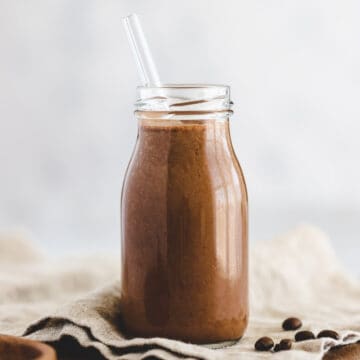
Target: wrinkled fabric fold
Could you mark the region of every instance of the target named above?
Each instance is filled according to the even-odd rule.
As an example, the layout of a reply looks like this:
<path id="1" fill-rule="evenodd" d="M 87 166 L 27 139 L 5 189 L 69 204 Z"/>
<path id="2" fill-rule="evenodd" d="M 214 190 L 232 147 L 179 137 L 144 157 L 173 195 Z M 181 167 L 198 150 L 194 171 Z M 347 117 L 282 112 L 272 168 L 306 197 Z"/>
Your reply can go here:
<path id="1" fill-rule="evenodd" d="M 328 238 L 317 228 L 302 226 L 286 234 L 270 241 L 256 243 L 251 250 L 250 263 L 250 323 L 244 337 L 233 345 L 216 349 L 162 338 L 140 339 L 128 339 L 122 327 L 120 304 L 120 286 L 118 282 L 118 260 L 98 257 L 60 260 L 56 265 L 36 256 L 36 262 L 30 261 L 35 252 L 27 250 L 26 262 L 14 264 L 14 259 L 0 265 L 0 331 L 24 336 L 61 347 L 63 339 L 70 338 L 74 340 L 81 352 L 93 347 L 104 359 L 112 360 L 167 359 L 202 359 L 206 360 L 221 359 L 269 359 L 304 360 L 321 359 L 326 350 L 336 345 L 357 342 L 360 338 L 360 282 L 346 272 L 340 264 Z M 303 330 L 312 330 L 315 334 L 324 329 L 334 329 L 340 334 L 340 340 L 325 338 L 293 344 L 292 350 L 275 353 L 254 351 L 254 343 L 260 336 L 271 336 L 276 343 L 285 338 L 293 339 L 295 332 L 282 330 L 281 323 L 288 316 L 299 316 L 303 322 Z M 106 286 L 100 286 L 108 280 L 112 280 Z"/>

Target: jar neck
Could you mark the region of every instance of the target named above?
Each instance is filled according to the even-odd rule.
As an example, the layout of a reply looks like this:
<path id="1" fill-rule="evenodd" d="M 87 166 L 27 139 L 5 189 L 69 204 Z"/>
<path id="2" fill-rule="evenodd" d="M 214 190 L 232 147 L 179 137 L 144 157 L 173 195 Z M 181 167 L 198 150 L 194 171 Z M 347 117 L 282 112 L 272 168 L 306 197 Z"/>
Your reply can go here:
<path id="1" fill-rule="evenodd" d="M 184 139 L 188 145 L 191 138 L 195 146 L 196 143 L 203 143 L 202 147 L 209 146 L 215 142 L 219 145 L 230 146 L 230 136 L 228 119 L 215 119 L 189 120 L 185 121 L 181 120 L 151 119 L 139 119 L 138 124 L 138 143 L 146 146 L 149 140 L 163 144 L 170 142 L 173 144 L 180 142 L 174 141 Z"/>
<path id="2" fill-rule="evenodd" d="M 135 113 L 137 118 L 146 119 L 183 120 L 203 120 L 213 119 L 218 120 L 228 119 L 232 114 L 232 103 L 230 99 L 230 87 L 222 85 L 183 85 L 178 84 L 174 85 L 166 85 L 159 87 L 138 87 L 138 99 L 135 104 Z"/>

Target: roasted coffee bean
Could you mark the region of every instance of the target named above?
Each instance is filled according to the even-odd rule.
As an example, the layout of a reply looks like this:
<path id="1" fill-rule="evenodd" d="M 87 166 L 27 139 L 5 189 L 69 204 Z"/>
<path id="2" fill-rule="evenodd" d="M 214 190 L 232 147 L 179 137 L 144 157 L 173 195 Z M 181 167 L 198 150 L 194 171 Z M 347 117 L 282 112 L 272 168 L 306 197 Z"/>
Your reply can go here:
<path id="1" fill-rule="evenodd" d="M 290 339 L 282 339 L 278 345 L 279 345 L 281 351 L 282 350 L 290 350 L 292 346 L 292 340 Z"/>
<path id="2" fill-rule="evenodd" d="M 281 351 L 280 344 L 276 344 L 274 348 L 274 352 L 278 352 Z"/>
<path id="3" fill-rule="evenodd" d="M 274 345 L 274 343 L 272 339 L 268 337 L 263 337 L 259 339 L 258 339 L 255 344 L 255 349 L 259 351 L 267 351 L 271 350 L 271 349 Z"/>
<path id="4" fill-rule="evenodd" d="M 322 330 L 317 336 L 317 338 L 331 338 L 337 340 L 341 339 L 340 338 L 339 334 L 335 331 L 331 330 Z"/>
<path id="5" fill-rule="evenodd" d="M 285 320 L 284 321 L 282 324 L 283 329 L 286 331 L 296 330 L 299 329 L 302 325 L 302 323 L 300 319 L 294 317 L 290 317 Z"/>
<path id="6" fill-rule="evenodd" d="M 349 333 L 351 334 L 346 335 L 343 339 L 344 342 L 346 342 L 353 339 L 354 339 L 358 337 L 356 334 Z"/>
<path id="7" fill-rule="evenodd" d="M 309 340 L 315 339 L 315 335 L 310 331 L 300 331 L 295 334 L 295 341 L 298 342 Z"/>

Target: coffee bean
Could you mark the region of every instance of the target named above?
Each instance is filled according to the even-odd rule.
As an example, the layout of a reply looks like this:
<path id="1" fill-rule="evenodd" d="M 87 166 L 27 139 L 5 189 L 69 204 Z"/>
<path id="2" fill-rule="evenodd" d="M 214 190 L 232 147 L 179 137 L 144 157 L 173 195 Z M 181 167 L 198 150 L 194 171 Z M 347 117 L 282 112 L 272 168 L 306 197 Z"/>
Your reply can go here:
<path id="1" fill-rule="evenodd" d="M 280 350 L 290 350 L 292 346 L 292 340 L 290 339 L 282 339 L 279 344 Z"/>
<path id="2" fill-rule="evenodd" d="M 332 330 L 322 330 L 317 336 L 317 338 L 331 338 L 337 340 L 341 339 L 340 338 L 339 334 L 336 332 Z"/>
<path id="3" fill-rule="evenodd" d="M 282 324 L 283 329 L 286 331 L 296 330 L 299 329 L 302 325 L 302 323 L 300 319 L 294 317 L 290 317 L 285 320 L 284 321 Z"/>
<path id="4" fill-rule="evenodd" d="M 274 348 L 274 352 L 276 352 L 290 350 L 292 346 L 292 340 L 290 339 L 283 339 L 279 342 L 281 343 L 276 344 Z"/>
<path id="5" fill-rule="evenodd" d="M 299 342 L 309 340 L 315 339 L 315 335 L 310 331 L 300 331 L 295 334 L 295 338 L 296 342 Z"/>
<path id="6" fill-rule="evenodd" d="M 274 345 L 274 343 L 272 339 L 268 337 L 263 337 L 259 339 L 258 339 L 255 344 L 255 349 L 259 351 L 269 351 Z"/>
<path id="7" fill-rule="evenodd" d="M 358 337 L 356 334 L 349 333 L 351 334 L 346 335 L 343 339 L 344 342 L 346 342 L 353 339 L 354 339 Z"/>

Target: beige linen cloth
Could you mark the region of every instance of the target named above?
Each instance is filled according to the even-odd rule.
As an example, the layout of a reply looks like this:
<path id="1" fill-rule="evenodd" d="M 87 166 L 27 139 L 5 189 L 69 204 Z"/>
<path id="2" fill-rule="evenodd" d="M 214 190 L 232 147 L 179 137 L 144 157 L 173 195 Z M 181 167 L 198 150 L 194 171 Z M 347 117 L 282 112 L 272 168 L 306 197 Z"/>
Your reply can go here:
<path id="1" fill-rule="evenodd" d="M 0 333 L 20 335 L 24 334 L 30 338 L 57 344 L 60 339 L 75 338 L 81 348 L 95 348 L 106 359 L 112 360 L 189 359 L 300 359 L 321 359 L 326 349 L 340 343 L 354 342 L 360 339 L 360 283 L 346 272 L 339 263 L 327 237 L 318 229 L 308 226 L 301 226 L 286 234 L 270 241 L 260 242 L 253 246 L 250 256 L 250 293 L 251 313 L 249 326 L 244 337 L 234 345 L 218 349 L 194 345 L 161 338 L 145 339 L 126 339 L 122 333 L 119 309 L 119 268 L 118 259 L 99 255 L 93 257 L 52 260 L 44 258 L 30 243 L 19 238 L 0 238 Z M 320 339 L 293 344 L 293 350 L 275 353 L 263 353 L 254 351 L 254 343 L 258 337 L 266 335 L 277 341 L 283 338 L 293 338 L 295 332 L 284 332 L 281 328 L 282 320 L 291 315 L 300 317 L 304 324 L 303 328 L 317 332 L 323 329 L 333 329 L 339 331 L 343 340 Z"/>

